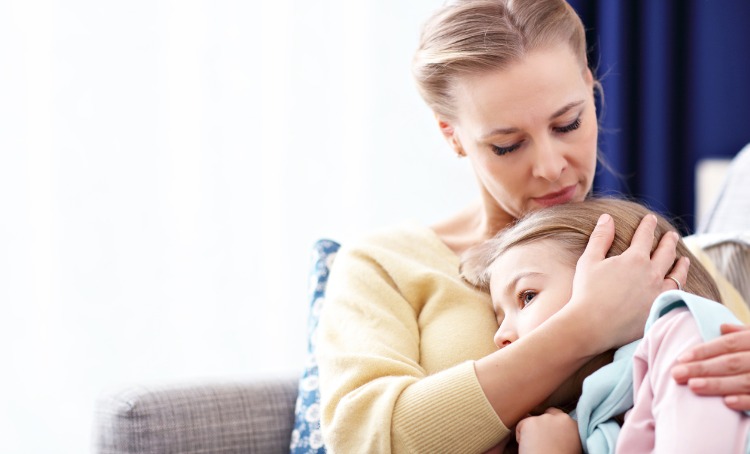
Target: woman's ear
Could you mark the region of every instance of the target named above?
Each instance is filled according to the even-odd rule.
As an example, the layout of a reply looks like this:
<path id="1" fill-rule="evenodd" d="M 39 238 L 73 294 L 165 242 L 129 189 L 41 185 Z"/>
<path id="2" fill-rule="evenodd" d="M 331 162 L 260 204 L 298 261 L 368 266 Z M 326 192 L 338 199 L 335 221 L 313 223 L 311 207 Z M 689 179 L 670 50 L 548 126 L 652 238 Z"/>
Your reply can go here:
<path id="1" fill-rule="evenodd" d="M 455 127 L 452 122 L 447 121 L 439 116 L 438 114 L 435 114 L 435 117 L 438 123 L 439 128 L 441 132 L 449 144 L 454 150 L 458 157 L 462 157 L 467 156 L 463 148 L 457 135 Z"/>
<path id="2" fill-rule="evenodd" d="M 584 72 L 584 79 L 586 83 L 587 84 L 593 88 L 594 80 L 593 74 L 590 68 L 587 67 Z"/>

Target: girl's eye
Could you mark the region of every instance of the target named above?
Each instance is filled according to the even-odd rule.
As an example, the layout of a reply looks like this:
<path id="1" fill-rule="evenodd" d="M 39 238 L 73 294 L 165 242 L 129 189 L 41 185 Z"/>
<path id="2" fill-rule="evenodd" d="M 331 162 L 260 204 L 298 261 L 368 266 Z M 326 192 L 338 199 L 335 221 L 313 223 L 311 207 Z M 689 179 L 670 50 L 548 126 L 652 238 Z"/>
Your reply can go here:
<path id="1" fill-rule="evenodd" d="M 562 133 L 567 133 L 575 130 L 579 128 L 581 124 L 581 120 L 579 116 L 571 123 L 567 125 L 553 128 L 555 132 Z"/>
<path id="2" fill-rule="evenodd" d="M 491 145 L 491 146 L 493 153 L 499 156 L 503 156 L 504 155 L 512 152 L 516 150 L 520 147 L 520 143 L 517 143 L 510 146 L 504 147 L 497 146 L 495 145 Z"/>
<path id="3" fill-rule="evenodd" d="M 522 308 L 526 307 L 533 302 L 533 299 L 537 296 L 537 292 L 531 290 L 527 290 L 520 293 L 519 298 Z"/>

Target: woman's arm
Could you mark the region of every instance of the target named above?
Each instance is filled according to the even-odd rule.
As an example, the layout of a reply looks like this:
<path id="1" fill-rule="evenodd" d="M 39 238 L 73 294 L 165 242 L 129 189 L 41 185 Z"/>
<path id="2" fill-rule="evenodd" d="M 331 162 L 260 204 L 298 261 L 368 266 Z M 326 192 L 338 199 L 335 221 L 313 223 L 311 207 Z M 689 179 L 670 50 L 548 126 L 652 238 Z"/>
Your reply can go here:
<path id="1" fill-rule="evenodd" d="M 368 237 L 342 247 L 332 268 L 317 334 L 317 350 L 320 378 L 322 428 L 327 449 L 332 452 L 481 452 L 497 444 L 508 432 L 487 401 L 476 379 L 473 361 L 496 350 L 492 340 L 497 324 L 487 295 L 465 284 L 458 274 L 458 259 L 430 230 L 408 228 L 392 230 Z"/>
<path id="2" fill-rule="evenodd" d="M 722 337 L 696 346 L 690 349 L 678 358 L 678 365 L 672 369 L 672 375 L 678 384 L 687 384 L 692 391 L 699 395 L 716 396 L 724 396 L 724 402 L 730 408 L 741 411 L 750 411 L 750 327 L 738 325 L 721 325 Z"/>
<path id="3" fill-rule="evenodd" d="M 659 293 L 676 288 L 673 280 L 663 278 L 675 262 L 677 235 L 665 234 L 654 253 L 650 254 L 656 220 L 653 216 L 646 216 L 638 228 L 628 249 L 619 256 L 605 258 L 614 236 L 614 224 L 610 215 L 603 215 L 591 236 L 589 243 L 577 266 L 571 300 L 565 307 L 542 324 L 545 329 L 536 329 L 528 335 L 488 356 L 475 362 L 477 377 L 491 405 L 506 426 L 513 426 L 594 355 L 641 337 L 651 304 Z M 684 283 L 689 265 L 686 259 L 680 259 L 671 273 Z"/>

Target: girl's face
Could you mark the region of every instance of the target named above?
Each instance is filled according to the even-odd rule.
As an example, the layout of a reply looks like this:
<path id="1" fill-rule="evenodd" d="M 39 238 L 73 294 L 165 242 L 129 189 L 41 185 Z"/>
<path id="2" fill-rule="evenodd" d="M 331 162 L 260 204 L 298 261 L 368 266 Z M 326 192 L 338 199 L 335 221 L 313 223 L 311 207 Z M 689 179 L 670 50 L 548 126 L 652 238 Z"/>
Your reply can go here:
<path id="1" fill-rule="evenodd" d="M 551 240 L 540 240 L 531 243 L 511 248 L 496 260 L 491 267 L 490 290 L 495 311 L 500 325 L 494 337 L 495 344 L 501 349 L 531 332 L 563 307 L 570 300 L 575 269 L 575 259 L 566 251 L 561 250 L 560 245 Z M 565 407 L 575 402 L 581 391 L 582 379 L 612 359 L 608 356 L 601 355 L 594 358 L 568 379 L 531 413 L 539 414 L 549 407 Z"/>
<path id="2" fill-rule="evenodd" d="M 548 239 L 513 247 L 500 256 L 491 266 L 490 291 L 495 312 L 498 316 L 499 328 L 495 335 L 494 340 L 498 348 L 502 348 L 529 333 L 562 308 L 570 299 L 575 268 L 573 259 L 568 252 L 560 251 L 560 245 Z"/>
<path id="3" fill-rule="evenodd" d="M 530 52 L 524 59 L 505 69 L 465 77 L 456 84 L 454 95 L 456 100 L 457 120 L 452 122 L 438 118 L 441 130 L 457 153 L 468 155 L 481 186 L 485 205 L 492 220 L 510 222 L 532 210 L 565 202 L 583 200 L 591 188 L 596 164 L 598 126 L 596 116 L 593 92 L 593 77 L 587 67 L 583 70 L 567 44 Z"/>

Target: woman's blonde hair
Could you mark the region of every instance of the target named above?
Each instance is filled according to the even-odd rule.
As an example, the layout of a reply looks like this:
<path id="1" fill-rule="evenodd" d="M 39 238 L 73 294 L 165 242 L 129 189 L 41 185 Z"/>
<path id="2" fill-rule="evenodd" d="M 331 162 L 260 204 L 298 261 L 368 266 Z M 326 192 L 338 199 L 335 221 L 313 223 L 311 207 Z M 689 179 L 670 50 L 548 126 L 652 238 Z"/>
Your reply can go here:
<path id="1" fill-rule="evenodd" d="M 579 17 L 570 5 L 563 0 L 456 0 L 436 11 L 423 27 L 420 42 L 413 61 L 412 70 L 422 97 L 433 111 L 447 119 L 456 119 L 452 92 L 456 80 L 463 76 L 505 68 L 523 58 L 530 51 L 567 42 L 584 71 L 587 67 L 586 44 L 584 27 Z"/>
<path id="2" fill-rule="evenodd" d="M 513 247 L 545 239 L 550 239 L 560 244 L 573 265 L 583 253 L 600 215 L 606 213 L 611 215 L 615 224 L 615 239 L 606 257 L 622 254 L 629 246 L 636 229 L 644 217 L 652 212 L 642 205 L 634 202 L 618 199 L 601 198 L 563 204 L 531 212 L 506 229 L 501 231 L 493 238 L 470 249 L 465 253 L 461 267 L 462 276 L 470 283 L 485 291 L 489 291 L 490 268 L 497 258 Z M 721 301 L 719 291 L 714 280 L 705 268 L 688 249 L 681 239 L 677 245 L 677 256 L 688 256 L 691 263 L 686 283 L 682 283 L 685 291 L 716 301 Z M 676 230 L 674 226 L 662 216 L 654 213 L 658 220 L 651 252 L 656 248 L 658 241 L 665 233 Z"/>

